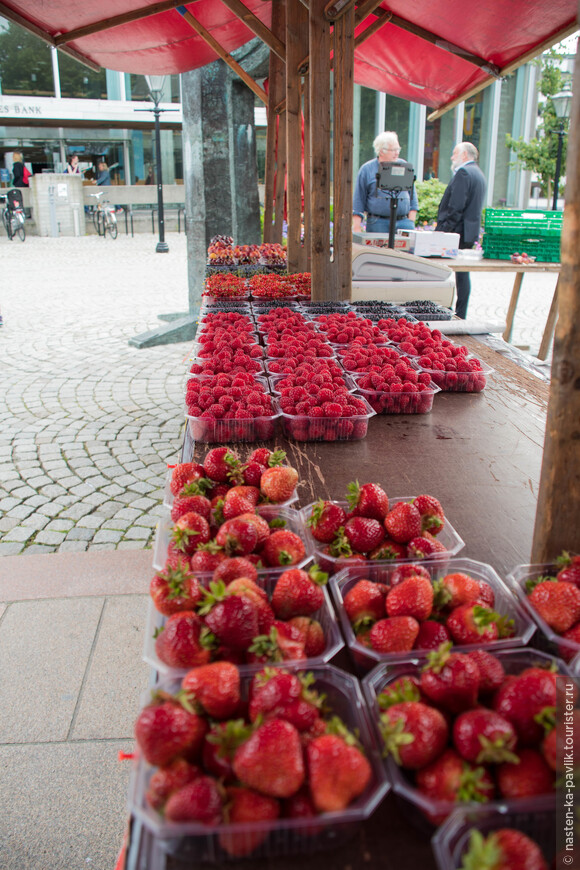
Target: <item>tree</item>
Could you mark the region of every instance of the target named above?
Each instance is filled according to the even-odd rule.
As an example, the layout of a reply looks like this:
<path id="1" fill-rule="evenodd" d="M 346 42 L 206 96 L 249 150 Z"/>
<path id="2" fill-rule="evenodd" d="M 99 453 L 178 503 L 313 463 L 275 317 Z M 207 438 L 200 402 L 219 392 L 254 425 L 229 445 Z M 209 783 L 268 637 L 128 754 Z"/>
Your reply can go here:
<path id="1" fill-rule="evenodd" d="M 506 145 L 515 152 L 517 159 L 512 165 L 537 173 L 541 186 L 541 193 L 550 201 L 552 194 L 552 186 L 555 173 L 558 144 L 558 132 L 560 128 L 560 121 L 555 114 L 552 96 L 562 90 L 564 79 L 557 62 L 563 56 L 553 49 L 534 62 L 542 68 L 538 88 L 541 95 L 538 108 L 541 120 L 537 128 L 537 135 L 528 142 L 521 137 L 515 139 L 508 134 L 506 138 Z M 567 136 L 563 139 L 562 166 L 566 165 Z M 564 129 L 567 134 L 569 120 L 564 118 Z M 563 190 L 562 183 L 559 192 Z"/>

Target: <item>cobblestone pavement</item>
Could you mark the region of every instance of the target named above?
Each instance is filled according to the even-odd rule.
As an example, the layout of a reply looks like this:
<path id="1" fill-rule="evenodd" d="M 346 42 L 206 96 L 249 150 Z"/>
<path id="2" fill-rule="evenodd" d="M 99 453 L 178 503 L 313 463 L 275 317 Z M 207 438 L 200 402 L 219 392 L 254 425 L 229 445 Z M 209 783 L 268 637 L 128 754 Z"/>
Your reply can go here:
<path id="1" fill-rule="evenodd" d="M 112 549 L 140 549 L 150 545 L 160 509 L 162 485 L 167 462 L 178 459 L 182 436 L 184 360 L 190 345 L 180 344 L 141 350 L 128 346 L 128 339 L 160 324 L 156 315 L 187 309 L 187 285 L 185 235 L 169 234 L 169 254 L 155 254 L 155 237 L 146 233 L 132 238 L 122 235 L 115 241 L 93 237 L 60 239 L 29 237 L 24 245 L 0 238 L 1 287 L 0 302 L 4 323 L 0 331 L 0 555 Z M 516 317 L 513 342 L 537 352 L 555 284 L 555 275 L 525 276 Z M 488 322 L 504 322 L 514 276 L 474 273 L 470 317 Z"/>

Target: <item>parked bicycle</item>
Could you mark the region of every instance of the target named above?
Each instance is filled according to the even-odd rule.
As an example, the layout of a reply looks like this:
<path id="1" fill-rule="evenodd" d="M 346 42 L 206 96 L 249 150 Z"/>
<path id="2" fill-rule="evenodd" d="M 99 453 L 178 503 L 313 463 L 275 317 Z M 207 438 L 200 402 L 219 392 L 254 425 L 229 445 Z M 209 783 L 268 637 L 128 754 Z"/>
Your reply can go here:
<path id="1" fill-rule="evenodd" d="M 13 240 L 16 235 L 23 243 L 26 237 L 25 222 L 25 216 L 21 191 L 17 189 L 8 190 L 5 195 L 0 195 L 0 203 L 4 204 L 2 215 L 2 221 L 9 240 Z"/>
<path id="2" fill-rule="evenodd" d="M 100 197 L 104 196 L 104 191 L 89 194 L 97 200 L 96 206 L 93 211 L 93 220 L 95 228 L 99 236 L 106 236 L 108 232 L 112 239 L 116 239 L 118 234 L 118 229 L 117 220 L 114 207 L 106 200 L 100 201 Z"/>

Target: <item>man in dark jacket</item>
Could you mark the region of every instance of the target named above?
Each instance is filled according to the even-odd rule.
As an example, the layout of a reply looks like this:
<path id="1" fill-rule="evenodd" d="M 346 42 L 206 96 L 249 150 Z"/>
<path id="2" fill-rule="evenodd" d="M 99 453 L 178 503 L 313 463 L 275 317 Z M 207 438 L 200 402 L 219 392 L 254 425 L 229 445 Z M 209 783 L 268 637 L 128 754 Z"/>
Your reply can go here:
<path id="1" fill-rule="evenodd" d="M 476 162 L 478 158 L 478 151 L 472 143 L 462 142 L 454 148 L 451 161 L 454 174 L 445 191 L 439 206 L 436 231 L 460 233 L 459 249 L 471 248 L 480 234 L 481 216 L 486 190 L 486 180 Z M 456 272 L 457 297 L 456 314 L 465 320 L 471 287 L 469 272 Z"/>

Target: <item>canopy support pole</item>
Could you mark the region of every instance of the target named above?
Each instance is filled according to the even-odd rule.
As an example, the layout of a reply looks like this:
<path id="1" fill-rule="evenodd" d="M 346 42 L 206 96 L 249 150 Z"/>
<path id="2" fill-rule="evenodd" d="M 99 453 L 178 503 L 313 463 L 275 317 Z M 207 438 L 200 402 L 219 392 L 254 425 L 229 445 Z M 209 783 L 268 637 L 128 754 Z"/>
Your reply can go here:
<path id="1" fill-rule="evenodd" d="M 271 52 L 269 69 L 265 175 L 264 212 L 264 221 L 263 238 L 264 242 L 282 242 L 282 224 L 281 220 L 274 222 L 275 218 L 274 212 L 276 197 L 277 161 L 279 167 L 282 156 L 279 151 L 280 132 L 279 127 L 280 120 L 275 108 L 282 98 L 285 88 L 285 66 L 275 54 Z M 279 38 L 285 34 L 285 0 L 272 0 L 272 15 L 271 26 L 273 34 Z"/>
<path id="2" fill-rule="evenodd" d="M 330 152 L 331 121 L 330 108 L 330 76 L 331 72 L 330 55 L 331 48 L 330 25 L 324 14 L 325 0 L 311 0 L 309 18 L 310 143 L 311 163 L 311 241 L 312 301 L 335 299 L 332 264 L 330 258 L 330 197 L 331 175 Z"/>
<path id="3" fill-rule="evenodd" d="M 287 154 L 287 213 L 288 273 L 304 271 L 301 240 L 302 190 L 302 155 L 303 151 L 301 77 L 298 72 L 298 61 L 308 49 L 308 13 L 299 0 L 286 0 L 286 50 L 287 54 L 286 73 L 286 132 Z"/>
<path id="4" fill-rule="evenodd" d="M 341 300 L 350 300 L 352 287 L 352 244 L 353 126 L 354 76 L 354 8 L 350 7 L 335 23 L 333 35 L 334 45 L 334 109 L 333 196 L 333 249 L 336 297 Z"/>

